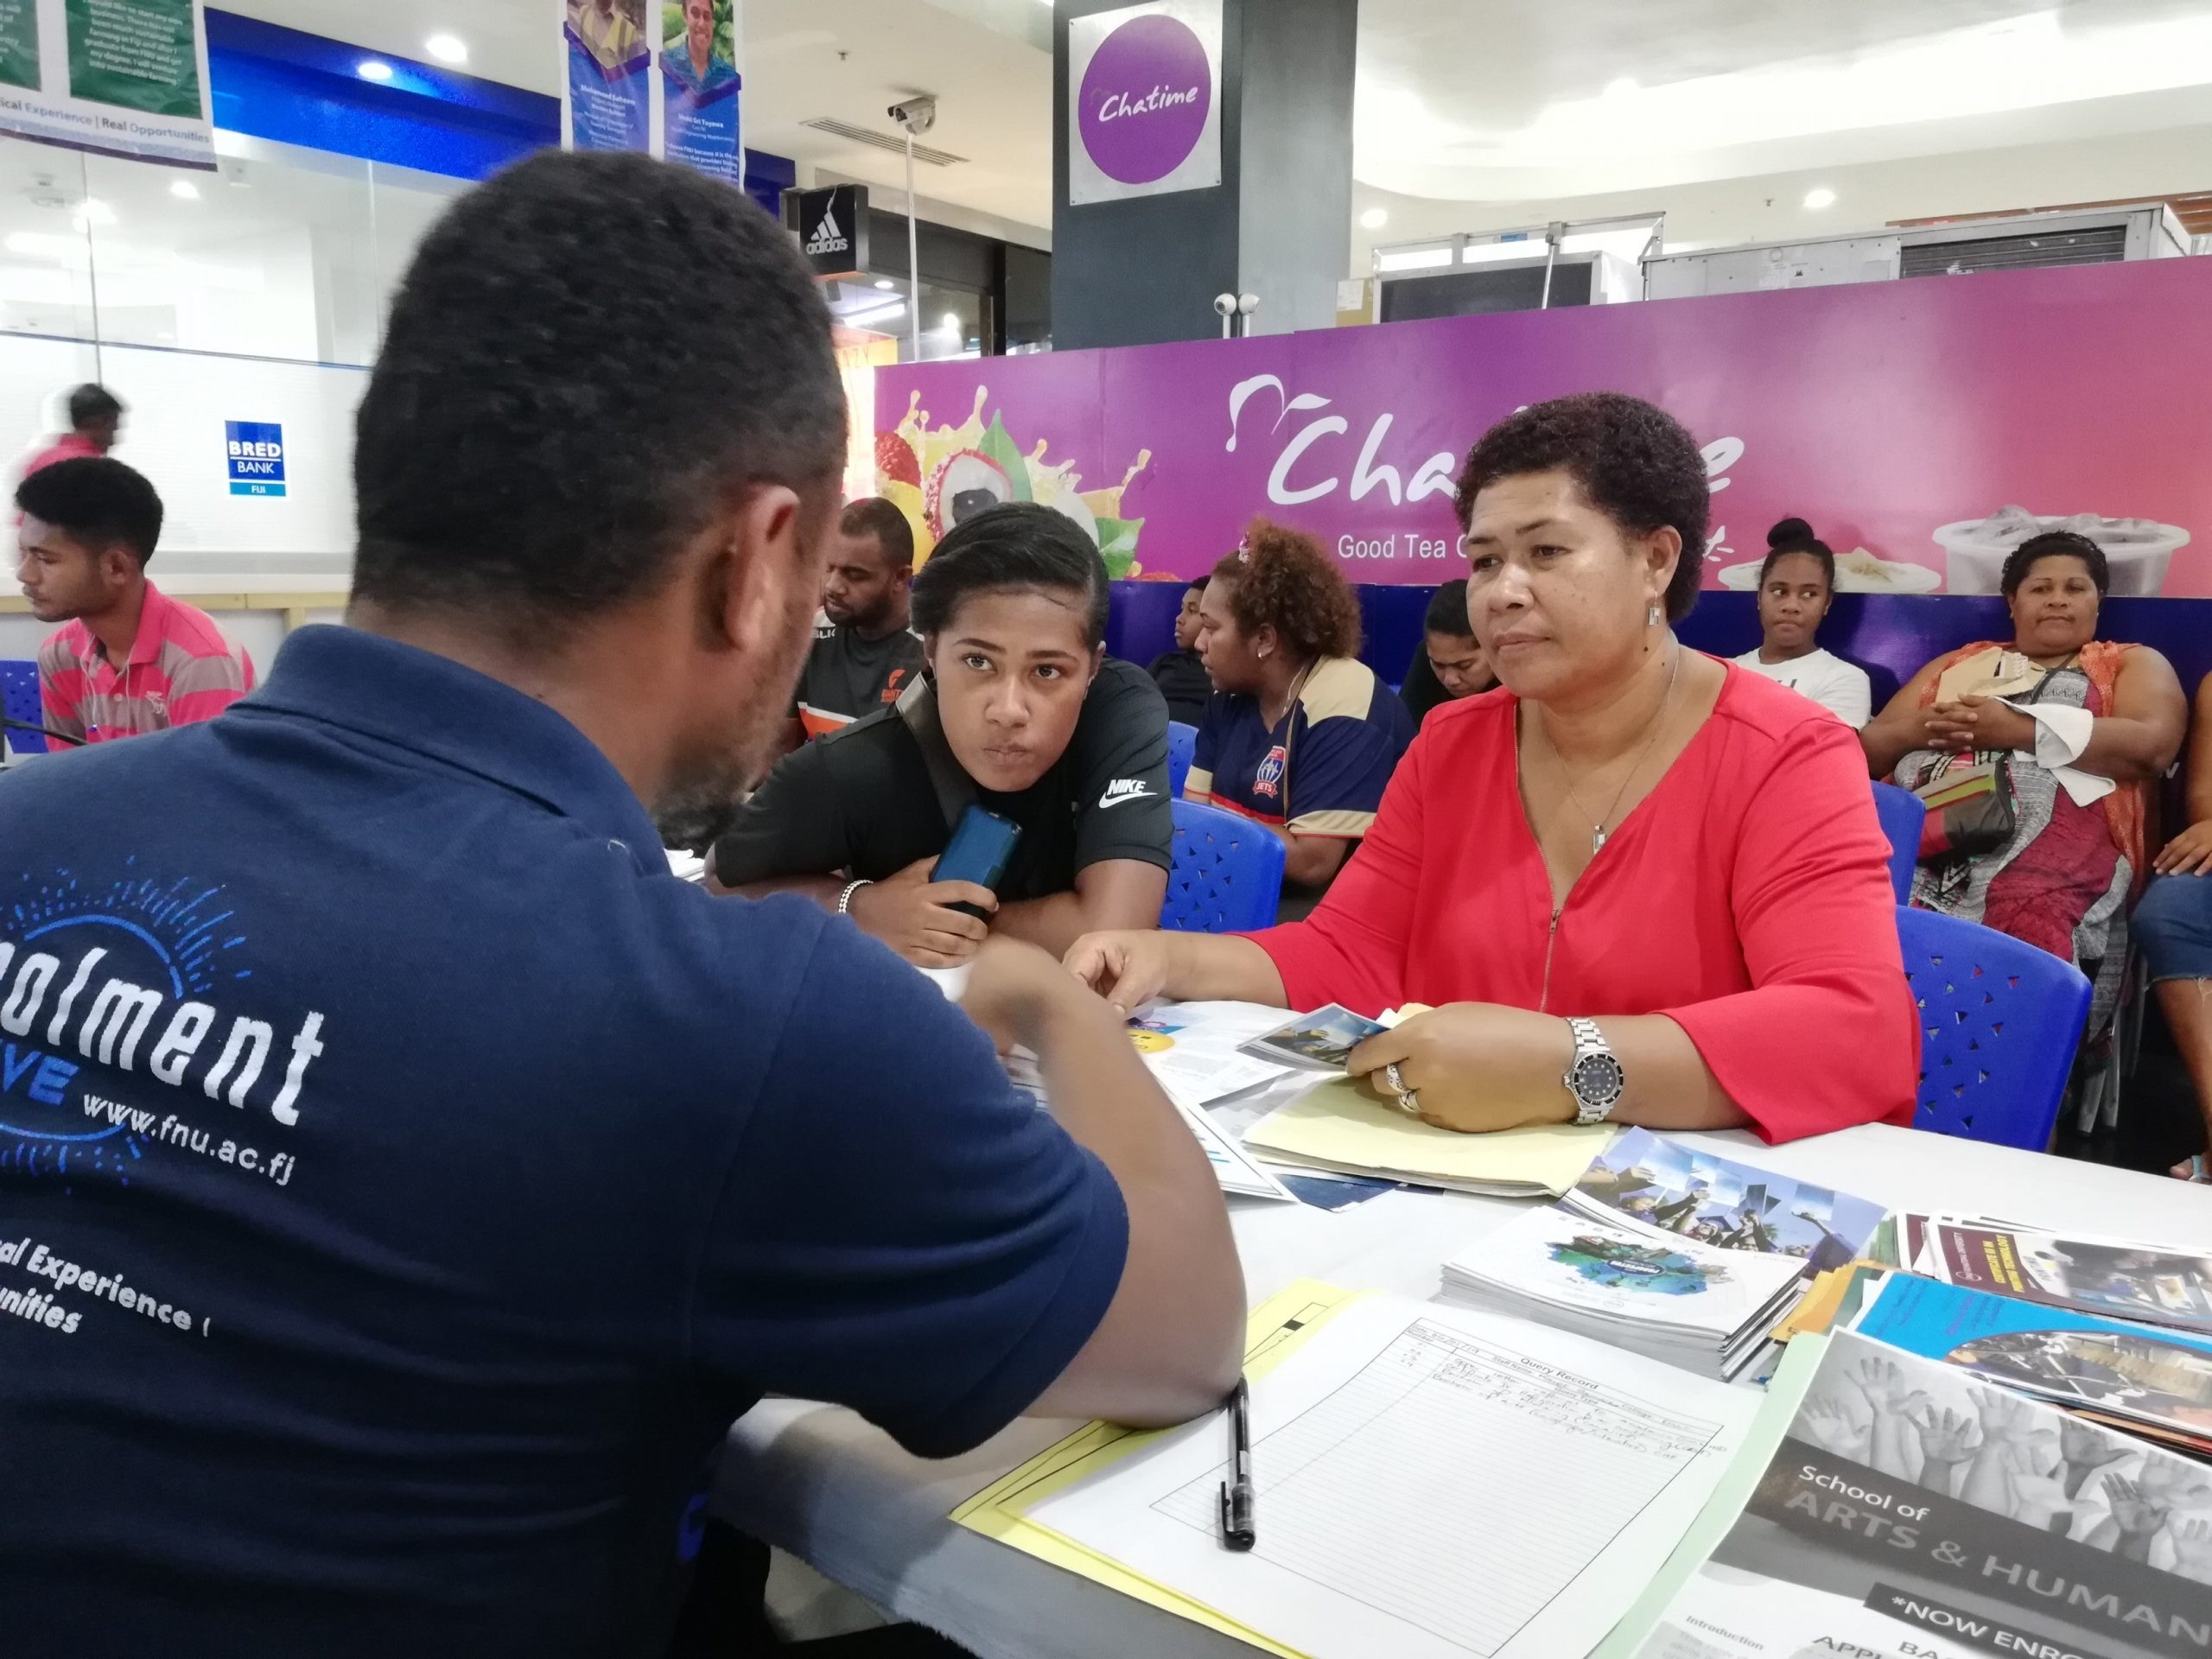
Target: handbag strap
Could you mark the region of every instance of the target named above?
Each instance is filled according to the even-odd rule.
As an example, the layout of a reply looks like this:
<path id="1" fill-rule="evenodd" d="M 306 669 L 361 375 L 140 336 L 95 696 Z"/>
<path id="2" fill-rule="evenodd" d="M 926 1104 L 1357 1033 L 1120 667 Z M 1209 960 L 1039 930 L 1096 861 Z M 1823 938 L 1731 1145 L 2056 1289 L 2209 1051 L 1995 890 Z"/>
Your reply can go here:
<path id="1" fill-rule="evenodd" d="M 933 680 L 926 672 L 918 677 L 900 696 L 895 706 L 898 716 L 916 740 L 948 831 L 955 828 L 969 806 L 976 803 L 979 791 L 952 753 L 937 709 Z"/>

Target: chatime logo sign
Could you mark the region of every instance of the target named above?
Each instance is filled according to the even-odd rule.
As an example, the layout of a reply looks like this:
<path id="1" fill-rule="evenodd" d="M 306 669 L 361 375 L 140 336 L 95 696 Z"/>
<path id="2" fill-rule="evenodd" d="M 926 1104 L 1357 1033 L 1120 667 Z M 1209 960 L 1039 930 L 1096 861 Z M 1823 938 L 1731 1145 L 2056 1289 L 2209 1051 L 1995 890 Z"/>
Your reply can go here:
<path id="1" fill-rule="evenodd" d="M 1221 0 L 1156 0 L 1152 3 L 1074 19 L 1070 25 L 1070 201 L 1075 205 L 1209 187 L 1220 183 L 1219 101 Z"/>

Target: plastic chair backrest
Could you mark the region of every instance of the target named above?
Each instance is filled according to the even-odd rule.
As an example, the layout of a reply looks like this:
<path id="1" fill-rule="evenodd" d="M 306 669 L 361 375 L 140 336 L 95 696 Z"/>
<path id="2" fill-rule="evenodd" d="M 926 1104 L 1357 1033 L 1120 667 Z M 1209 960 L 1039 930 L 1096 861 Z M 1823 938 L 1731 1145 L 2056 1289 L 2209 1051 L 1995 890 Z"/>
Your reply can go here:
<path id="1" fill-rule="evenodd" d="M 1896 899 L 1901 905 L 1909 902 L 1926 808 L 1913 792 L 1891 784 L 1875 782 L 1872 786 L 1879 822 L 1891 845 L 1890 868 Z"/>
<path id="2" fill-rule="evenodd" d="M 2047 1150 L 2091 1001 L 2091 984 L 2074 965 L 2031 945 L 1980 925 L 1929 911 L 1901 907 L 1897 913 L 1901 946 L 1923 1039 L 1916 1128 L 2039 1152 Z"/>
<path id="3" fill-rule="evenodd" d="M 1180 799 L 1194 754 L 1197 729 L 1188 724 L 1171 721 L 1167 726 L 1167 742 L 1169 769 L 1169 793 L 1171 799 Z"/>
<path id="4" fill-rule="evenodd" d="M 37 666 L 35 661 L 0 660 L 0 712 L 10 719 L 36 724 L 43 722 L 44 717 L 40 694 Z M 35 734 L 10 729 L 4 733 L 7 743 L 18 753 L 44 753 L 49 750 L 48 740 Z"/>
<path id="5" fill-rule="evenodd" d="M 1265 827 L 1222 810 L 1179 799 L 1172 804 L 1174 828 L 1173 861 L 1160 925 L 1165 930 L 1217 933 L 1256 930 L 1274 925 L 1280 900 L 1287 852 L 1281 839 Z"/>

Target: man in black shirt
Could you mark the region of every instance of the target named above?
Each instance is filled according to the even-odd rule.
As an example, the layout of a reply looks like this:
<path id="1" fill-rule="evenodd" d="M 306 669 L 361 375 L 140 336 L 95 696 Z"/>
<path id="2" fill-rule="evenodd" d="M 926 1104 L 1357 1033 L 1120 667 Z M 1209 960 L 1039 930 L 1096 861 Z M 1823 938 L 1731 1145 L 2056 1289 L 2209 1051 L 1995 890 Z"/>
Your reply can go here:
<path id="1" fill-rule="evenodd" d="M 997 507 L 955 528 L 915 580 L 914 615 L 926 641 L 929 673 L 887 709 L 784 758 L 715 846 L 711 869 L 717 888 L 752 895 L 797 889 L 846 914 L 918 965 L 942 968 L 968 958 L 993 928 L 1060 954 L 1087 931 L 1157 925 L 1173 845 L 1163 698 L 1141 670 L 1103 655 L 1108 581 L 1096 550 L 1066 518 L 1039 505 Z M 931 869 L 969 804 L 1012 819 L 1022 831 L 998 892 L 931 880 Z M 988 923 L 950 907 L 963 903 L 985 911 Z"/>
<path id="2" fill-rule="evenodd" d="M 1156 657 L 1147 670 L 1166 701 L 1171 719 L 1194 727 L 1203 723 L 1206 705 L 1214 690 L 1197 648 L 1200 606 L 1208 581 L 1202 576 L 1189 582 L 1173 628 L 1176 649 Z"/>
<path id="3" fill-rule="evenodd" d="M 913 545 L 911 526 L 896 505 L 883 498 L 866 498 L 844 507 L 825 574 L 822 607 L 828 626 L 818 627 L 796 693 L 794 743 L 826 734 L 893 703 L 922 669 L 922 644 L 909 631 Z"/>

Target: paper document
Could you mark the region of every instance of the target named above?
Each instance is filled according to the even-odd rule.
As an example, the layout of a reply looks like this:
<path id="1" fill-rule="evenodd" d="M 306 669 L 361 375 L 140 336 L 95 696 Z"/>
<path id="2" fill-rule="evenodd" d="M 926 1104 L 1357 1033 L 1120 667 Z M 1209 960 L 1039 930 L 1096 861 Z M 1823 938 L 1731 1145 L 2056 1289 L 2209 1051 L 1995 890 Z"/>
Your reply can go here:
<path id="1" fill-rule="evenodd" d="M 1221 1189 L 1227 1193 L 1295 1203 L 1298 1198 L 1275 1177 L 1255 1165 L 1232 1140 L 1222 1135 L 1200 1109 L 1175 1096 L 1174 1090 L 1167 1090 L 1183 1118 L 1211 1161 Z"/>
<path id="2" fill-rule="evenodd" d="M 1370 1098 L 1350 1079 L 1328 1080 L 1245 1131 L 1247 1147 L 1271 1160 L 1382 1175 L 1418 1183 L 1508 1196 L 1557 1195 L 1572 1187 L 1617 1132 L 1611 1127 L 1544 1126 L 1474 1135 L 1439 1128 Z"/>
<path id="3" fill-rule="evenodd" d="M 1586 1653 L 1628 1608 L 1708 1499 L 1760 1399 L 1556 1332 L 1473 1313 L 1376 1297 L 1352 1305 L 1251 1387 L 1255 1548 L 1232 1554 L 1217 1542 L 1217 1497 L 1228 1440 L 1219 1414 L 1179 1429 L 1033 1507 L 1033 1522 L 1312 1659 L 1554 1659 Z"/>
<path id="4" fill-rule="evenodd" d="M 1280 1011 L 1253 1008 L 1242 1005 L 1194 1004 L 1159 1009 L 1147 1018 L 1129 1022 L 1130 1036 L 1156 1077 L 1183 1096 L 1204 1105 L 1289 1075 L 1291 1066 L 1238 1052 L 1254 1033 L 1280 1020 Z"/>

